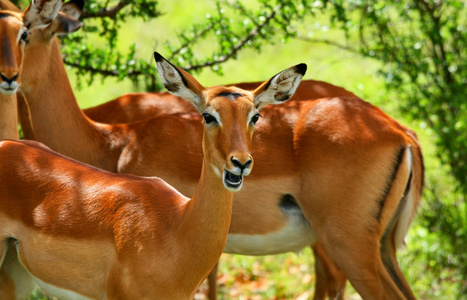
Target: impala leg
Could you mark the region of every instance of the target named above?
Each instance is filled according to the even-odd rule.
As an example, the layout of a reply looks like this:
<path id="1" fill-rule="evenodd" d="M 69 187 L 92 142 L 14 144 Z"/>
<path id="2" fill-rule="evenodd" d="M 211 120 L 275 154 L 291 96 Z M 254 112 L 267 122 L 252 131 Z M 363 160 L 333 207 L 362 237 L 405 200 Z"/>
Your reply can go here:
<path id="1" fill-rule="evenodd" d="M 218 266 L 219 262 L 217 262 L 215 266 L 213 268 L 208 276 L 207 281 L 208 279 L 208 299 L 211 300 L 216 300 L 217 298 L 217 280 Z"/>
<path id="2" fill-rule="evenodd" d="M 0 299 L 26 299 L 33 291 L 36 284 L 35 282 L 28 272 L 19 261 L 17 253 L 15 240 L 10 240 L 6 242 L 7 246 L 6 246 L 3 260 L 0 271 Z"/>
<path id="3" fill-rule="evenodd" d="M 326 232 L 326 236 L 319 237 L 326 252 L 333 261 L 339 265 L 346 276 L 357 292 L 361 295 L 363 299 L 406 299 L 400 290 L 386 270 L 383 264 L 380 252 L 380 237 L 362 224 L 359 227 L 358 220 L 351 220 L 354 222 L 348 222 L 353 225 L 341 230 L 331 222 L 327 228 L 323 228 L 322 234 Z"/>
<path id="4" fill-rule="evenodd" d="M 317 243 L 311 246 L 315 259 L 315 268 L 316 280 L 315 285 L 314 300 L 324 300 L 328 295 L 330 299 L 343 300 L 346 286 L 346 279 L 345 275 L 339 267 L 328 257 L 319 241 Z"/>
<path id="5" fill-rule="evenodd" d="M 0 271 L 0 299 L 11 300 L 15 300 L 16 298 L 15 288 L 13 280 L 9 277 L 6 271 L 2 268 Z"/>

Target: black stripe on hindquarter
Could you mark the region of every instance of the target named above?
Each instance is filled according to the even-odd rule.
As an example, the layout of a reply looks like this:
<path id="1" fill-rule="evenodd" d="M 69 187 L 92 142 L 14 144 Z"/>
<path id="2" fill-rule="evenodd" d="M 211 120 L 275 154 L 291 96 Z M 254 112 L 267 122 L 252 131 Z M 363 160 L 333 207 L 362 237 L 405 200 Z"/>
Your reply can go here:
<path id="1" fill-rule="evenodd" d="M 406 149 L 405 147 L 401 149 L 400 149 L 396 160 L 393 165 L 393 169 L 392 172 L 386 181 L 386 185 L 383 191 L 383 193 L 377 202 L 378 202 L 379 208 L 375 216 L 376 220 L 380 221 L 380 220 L 385 203 L 391 188 L 396 176 L 399 169 L 400 164 L 402 163 L 402 159 Z"/>

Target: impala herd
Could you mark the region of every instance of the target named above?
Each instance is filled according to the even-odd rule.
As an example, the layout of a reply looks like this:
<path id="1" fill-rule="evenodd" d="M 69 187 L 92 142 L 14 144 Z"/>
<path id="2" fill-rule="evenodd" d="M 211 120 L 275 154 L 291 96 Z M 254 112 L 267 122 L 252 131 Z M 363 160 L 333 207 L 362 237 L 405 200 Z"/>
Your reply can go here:
<path id="1" fill-rule="evenodd" d="M 191 299 L 204 279 L 209 278 L 209 299 L 216 299 L 217 261 L 223 252 L 250 255 L 279 254 L 311 246 L 315 257 L 316 278 L 314 299 L 344 299 L 347 279 L 364 299 L 416 299 L 396 261 L 396 249 L 401 246 L 420 202 L 424 173 L 422 152 L 415 133 L 352 93 L 328 83 L 303 79 L 307 65 L 299 64 L 280 72 L 264 83 L 244 83 L 206 88 L 184 70 L 173 65 L 156 52 L 154 56 L 161 79 L 169 93 L 142 93 L 128 94 L 102 105 L 83 111 L 79 108 L 61 58 L 57 35 L 71 33 L 82 27 L 79 18 L 84 2 L 73 0 L 64 4 L 59 0 L 33 0 L 24 13 L 7 0 L 0 0 L 0 140 L 0 178 L 0 299 L 26 299 L 36 285 L 60 299 Z M 18 141 L 18 117 L 27 140 Z"/>

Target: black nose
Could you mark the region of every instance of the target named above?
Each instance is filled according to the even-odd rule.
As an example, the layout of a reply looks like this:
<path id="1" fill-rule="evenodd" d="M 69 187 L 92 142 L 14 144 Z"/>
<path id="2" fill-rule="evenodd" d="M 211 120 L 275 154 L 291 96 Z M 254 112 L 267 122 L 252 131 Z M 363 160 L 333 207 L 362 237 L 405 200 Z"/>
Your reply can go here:
<path id="1" fill-rule="evenodd" d="M 232 156 L 231 160 L 234 165 L 235 166 L 241 169 L 241 171 L 242 171 L 250 165 L 251 165 L 252 161 L 250 158 L 246 163 L 243 164 L 239 161 L 233 157 Z"/>
<path id="2" fill-rule="evenodd" d="M 13 83 L 18 77 L 19 74 L 18 73 L 16 74 L 10 78 L 9 78 L 3 74 L 0 74 L 0 78 L 1 77 L 3 81 L 7 82 L 9 84 Z"/>

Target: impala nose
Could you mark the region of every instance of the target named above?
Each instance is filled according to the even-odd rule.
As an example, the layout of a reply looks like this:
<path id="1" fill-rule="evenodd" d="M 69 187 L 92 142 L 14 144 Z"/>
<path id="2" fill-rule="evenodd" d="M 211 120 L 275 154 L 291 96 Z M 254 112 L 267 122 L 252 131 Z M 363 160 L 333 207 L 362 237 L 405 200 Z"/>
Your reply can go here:
<path id="1" fill-rule="evenodd" d="M 244 163 L 242 163 L 237 159 L 235 157 L 231 157 L 231 161 L 236 168 L 237 166 L 240 170 L 241 171 L 240 174 L 243 174 L 243 171 L 251 165 L 252 161 L 252 159 L 250 158 Z"/>
<path id="2" fill-rule="evenodd" d="M 17 73 L 11 77 L 10 78 L 5 75 L 2 73 L 0 73 L 0 77 L 3 78 L 1 79 L 10 85 L 18 78 L 19 73 Z"/>

